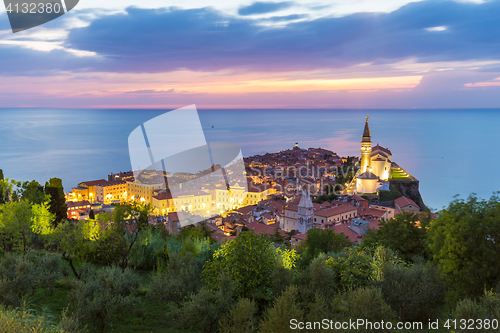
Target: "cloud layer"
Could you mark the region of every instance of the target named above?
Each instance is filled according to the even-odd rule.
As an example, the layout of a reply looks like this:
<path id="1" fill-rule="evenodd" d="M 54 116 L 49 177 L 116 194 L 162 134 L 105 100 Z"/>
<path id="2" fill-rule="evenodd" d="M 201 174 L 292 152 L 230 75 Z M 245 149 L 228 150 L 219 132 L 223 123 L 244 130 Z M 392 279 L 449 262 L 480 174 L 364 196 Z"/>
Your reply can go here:
<path id="1" fill-rule="evenodd" d="M 364 63 L 390 63 L 412 58 L 422 62 L 480 59 L 497 59 L 500 49 L 500 21 L 497 14 L 500 10 L 500 0 L 482 4 L 458 3 L 451 1 L 426 1 L 409 4 L 389 14 L 355 14 L 337 18 L 324 18 L 308 21 L 292 23 L 280 28 L 263 28 L 258 21 L 225 16 L 209 8 L 186 10 L 153 10 L 128 8 L 127 13 L 103 17 L 94 21 L 87 27 L 72 30 L 67 41 L 69 47 L 94 52 L 113 61 L 102 67 L 92 63 L 97 69 L 124 72 L 159 72 L 179 69 L 202 70 L 240 69 L 274 71 L 306 70 L 343 67 Z"/>

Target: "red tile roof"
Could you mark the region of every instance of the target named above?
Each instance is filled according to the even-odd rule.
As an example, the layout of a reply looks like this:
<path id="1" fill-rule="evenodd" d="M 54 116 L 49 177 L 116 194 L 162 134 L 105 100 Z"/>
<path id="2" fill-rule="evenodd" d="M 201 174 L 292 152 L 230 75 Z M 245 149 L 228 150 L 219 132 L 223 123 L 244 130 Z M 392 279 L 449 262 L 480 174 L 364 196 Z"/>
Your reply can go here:
<path id="1" fill-rule="evenodd" d="M 232 211 L 238 213 L 239 213 L 243 215 L 246 215 L 252 212 L 257 206 L 256 205 L 252 205 L 250 206 L 246 206 L 239 208 L 235 210 Z"/>
<path id="2" fill-rule="evenodd" d="M 103 183 L 109 182 L 108 181 L 104 179 L 99 179 L 101 180 L 88 181 L 82 182 L 79 184 L 83 184 L 90 187 L 90 186 L 101 185 Z"/>
<path id="3" fill-rule="evenodd" d="M 157 200 L 162 200 L 173 199 L 172 195 L 170 194 L 172 193 L 168 193 L 164 192 L 165 193 L 161 193 L 155 196 L 152 197 L 156 199 Z"/>
<path id="4" fill-rule="evenodd" d="M 90 202 L 85 200 L 86 201 L 69 202 L 66 203 L 66 204 L 69 210 L 69 208 L 84 206 L 91 206 L 91 204 Z"/>
<path id="5" fill-rule="evenodd" d="M 414 207 L 419 207 L 415 202 L 408 198 L 404 196 L 402 196 L 394 201 L 396 205 L 400 207 L 401 208 L 411 205 L 416 206 Z"/>
<path id="6" fill-rule="evenodd" d="M 357 201 L 367 201 L 366 199 L 361 197 L 356 194 L 355 194 L 350 197 L 350 198 Z"/>
<path id="7" fill-rule="evenodd" d="M 337 215 L 351 211 L 357 211 L 358 208 L 356 207 L 351 206 L 347 205 L 343 205 L 341 206 L 337 206 L 318 211 L 315 212 L 314 215 L 326 217 L 329 217 Z"/>
<path id="8" fill-rule="evenodd" d="M 372 208 L 359 208 L 358 211 L 358 215 L 371 215 L 377 218 L 381 218 L 386 212 L 385 210 L 381 210 Z"/>
<path id="9" fill-rule="evenodd" d="M 378 150 L 379 150 L 383 152 L 388 155 L 391 155 L 392 157 L 392 154 L 390 150 L 381 146 L 378 144 L 372 148 L 372 155 L 375 155 Z"/>
<path id="10" fill-rule="evenodd" d="M 354 242 L 361 238 L 357 236 L 357 234 L 348 227 L 348 224 L 339 224 L 341 225 L 334 226 L 333 229 L 337 234 L 343 234 L 352 242 Z"/>
<path id="11" fill-rule="evenodd" d="M 262 223 L 254 222 L 247 224 L 247 228 L 254 231 L 258 234 L 274 234 L 275 232 L 276 227 L 278 227 L 277 223 L 270 225 L 266 225 Z M 282 230 L 279 230 L 279 232 L 282 236 L 286 236 L 286 232 Z"/>

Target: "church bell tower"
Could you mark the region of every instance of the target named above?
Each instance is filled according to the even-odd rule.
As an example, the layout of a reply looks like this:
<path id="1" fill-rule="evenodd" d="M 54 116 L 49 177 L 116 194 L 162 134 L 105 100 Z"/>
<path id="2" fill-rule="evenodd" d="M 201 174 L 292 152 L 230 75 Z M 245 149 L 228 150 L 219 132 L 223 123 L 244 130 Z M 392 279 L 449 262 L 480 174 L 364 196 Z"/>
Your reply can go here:
<path id="1" fill-rule="evenodd" d="M 369 117 L 367 115 L 364 130 L 361 143 L 361 173 L 364 173 L 366 171 L 370 171 L 371 155 L 372 150 L 371 143 L 371 138 L 368 121 Z"/>

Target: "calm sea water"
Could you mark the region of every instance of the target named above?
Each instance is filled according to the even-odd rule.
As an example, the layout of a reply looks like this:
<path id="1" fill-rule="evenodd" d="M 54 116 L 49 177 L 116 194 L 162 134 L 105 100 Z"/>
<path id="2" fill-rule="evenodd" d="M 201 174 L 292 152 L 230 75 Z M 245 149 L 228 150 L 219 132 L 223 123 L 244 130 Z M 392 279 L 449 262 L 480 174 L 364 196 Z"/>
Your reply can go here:
<path id="1" fill-rule="evenodd" d="M 228 141 L 240 144 L 244 156 L 278 151 L 292 147 L 297 141 L 302 148 L 319 147 L 330 149 L 341 155 L 359 155 L 360 142 L 366 115 L 370 115 L 370 127 L 373 143 L 389 148 L 395 161 L 420 180 L 420 189 L 425 203 L 431 208 L 440 209 L 448 204 L 456 193 L 464 198 L 473 192 L 486 199 L 495 191 L 500 190 L 496 167 L 500 165 L 500 110 L 478 110 L 203 110 L 199 112 L 207 141 Z M 144 122 L 169 110 L 139 110 L 11 109 L 0 109 L 0 166 L 6 177 L 18 180 L 36 180 L 43 184 L 51 177 L 61 177 L 66 191 L 82 181 L 104 178 L 110 173 L 131 170 L 127 142 L 130 132 Z"/>

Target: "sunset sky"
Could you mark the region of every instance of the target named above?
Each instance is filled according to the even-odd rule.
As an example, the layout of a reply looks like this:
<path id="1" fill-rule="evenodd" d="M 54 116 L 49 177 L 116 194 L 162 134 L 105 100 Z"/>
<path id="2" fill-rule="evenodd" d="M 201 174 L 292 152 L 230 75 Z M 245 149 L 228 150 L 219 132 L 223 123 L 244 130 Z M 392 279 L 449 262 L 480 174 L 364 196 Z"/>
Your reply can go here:
<path id="1" fill-rule="evenodd" d="M 193 104 L 201 108 L 465 108 L 500 107 L 500 1 L 476 1 L 334 0 L 273 2 L 177 0 L 173 1 L 145 0 L 80 0 L 80 4 L 66 15 L 42 26 L 12 34 L 4 7 L 0 13 L 0 107 L 56 107 L 171 108 Z"/>

